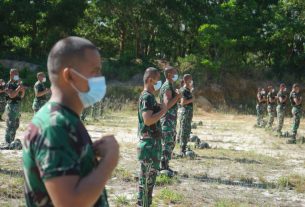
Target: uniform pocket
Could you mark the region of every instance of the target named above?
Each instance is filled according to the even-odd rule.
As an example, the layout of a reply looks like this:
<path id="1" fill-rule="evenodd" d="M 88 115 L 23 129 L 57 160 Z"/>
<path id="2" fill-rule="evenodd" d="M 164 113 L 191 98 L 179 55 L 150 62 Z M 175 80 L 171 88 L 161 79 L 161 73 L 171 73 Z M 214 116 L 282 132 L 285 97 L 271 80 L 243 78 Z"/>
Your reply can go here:
<path id="1" fill-rule="evenodd" d="M 147 140 L 143 139 L 145 140 L 140 140 L 137 146 L 137 156 L 138 160 L 142 160 L 149 159 L 151 157 L 153 146 L 152 140 L 150 139 L 145 139 Z"/>

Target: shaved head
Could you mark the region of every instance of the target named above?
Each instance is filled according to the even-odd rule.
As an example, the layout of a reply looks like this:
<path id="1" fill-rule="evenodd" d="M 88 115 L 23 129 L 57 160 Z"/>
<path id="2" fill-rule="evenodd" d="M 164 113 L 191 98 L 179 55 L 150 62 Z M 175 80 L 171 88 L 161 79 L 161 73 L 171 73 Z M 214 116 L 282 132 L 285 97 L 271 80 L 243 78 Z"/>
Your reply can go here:
<path id="1" fill-rule="evenodd" d="M 152 78 L 152 79 L 156 78 L 159 74 L 160 73 L 158 69 L 151 67 L 150 67 L 146 69 L 144 74 L 143 79 L 144 83 L 147 83 L 148 78 Z"/>
<path id="2" fill-rule="evenodd" d="M 175 67 L 169 66 L 164 69 L 164 74 L 166 78 L 170 72 L 171 73 L 175 71 L 177 69 L 173 68 Z"/>
<path id="3" fill-rule="evenodd" d="M 89 50 L 94 50 L 98 52 L 98 49 L 88 40 L 83 38 L 71 36 L 63 39 L 59 41 L 54 45 L 49 54 L 47 64 L 49 77 L 52 83 L 56 83 L 58 76 L 58 75 L 63 69 L 67 67 L 71 67 L 77 69 L 78 64 L 82 62 L 86 61 L 86 51 Z"/>

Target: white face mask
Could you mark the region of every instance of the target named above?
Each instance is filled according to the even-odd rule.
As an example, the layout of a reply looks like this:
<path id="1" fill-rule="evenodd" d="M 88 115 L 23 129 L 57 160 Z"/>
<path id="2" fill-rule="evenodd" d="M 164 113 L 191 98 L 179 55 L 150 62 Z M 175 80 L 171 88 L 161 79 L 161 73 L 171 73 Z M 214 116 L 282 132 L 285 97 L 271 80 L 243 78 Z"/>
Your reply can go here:
<path id="1" fill-rule="evenodd" d="M 19 75 L 14 75 L 13 79 L 16 81 L 20 80 L 19 79 Z"/>
<path id="2" fill-rule="evenodd" d="M 190 85 L 193 86 L 193 80 L 191 80 Z"/>
<path id="3" fill-rule="evenodd" d="M 5 82 L 1 82 L 3 83 L 0 85 L 5 86 Z"/>
<path id="4" fill-rule="evenodd" d="M 46 82 L 46 78 L 45 76 L 42 80 L 42 82 Z"/>
<path id="5" fill-rule="evenodd" d="M 172 79 L 174 82 L 178 80 L 179 77 L 178 74 L 175 74 Z"/>

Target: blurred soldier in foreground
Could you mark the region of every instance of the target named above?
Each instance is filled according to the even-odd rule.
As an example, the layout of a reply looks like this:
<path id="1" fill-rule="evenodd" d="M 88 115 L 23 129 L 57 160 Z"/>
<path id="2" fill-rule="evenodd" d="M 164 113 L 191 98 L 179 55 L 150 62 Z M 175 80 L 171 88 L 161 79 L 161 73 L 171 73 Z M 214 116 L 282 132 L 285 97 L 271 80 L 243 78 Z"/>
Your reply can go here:
<path id="1" fill-rule="evenodd" d="M 101 59 L 97 48 L 89 41 L 85 39 L 77 37 L 68 37 L 57 42 L 50 51 L 48 58 L 48 73 L 52 85 L 51 88 L 52 93 L 51 98 L 34 116 L 25 134 L 23 152 L 23 165 L 25 181 L 25 191 L 26 205 L 31 207 L 38 206 L 80 206 L 109 207 L 105 186 L 118 162 L 119 156 L 119 147 L 113 135 L 103 137 L 93 143 L 86 129 L 80 120 L 79 116 L 84 107 L 87 107 L 101 100 L 104 96 L 106 92 L 106 86 L 105 79 L 101 74 Z"/>

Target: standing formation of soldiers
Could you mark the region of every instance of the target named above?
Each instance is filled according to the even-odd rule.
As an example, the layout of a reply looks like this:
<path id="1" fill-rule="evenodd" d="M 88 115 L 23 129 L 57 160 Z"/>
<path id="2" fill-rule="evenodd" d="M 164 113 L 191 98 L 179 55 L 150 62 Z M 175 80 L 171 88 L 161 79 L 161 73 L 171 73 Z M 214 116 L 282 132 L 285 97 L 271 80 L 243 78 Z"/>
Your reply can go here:
<path id="1" fill-rule="evenodd" d="M 285 136 L 289 138 L 287 141 L 288 144 L 295 144 L 296 142 L 297 131 L 299 127 L 300 121 L 302 114 L 302 97 L 300 91 L 300 87 L 298 83 L 293 84 L 292 90 L 289 95 L 286 87 L 284 83 L 281 83 L 279 89 L 280 90 L 276 93 L 274 88 L 272 86 L 268 86 L 268 91 L 267 95 L 264 88 L 258 88 L 257 97 L 257 103 L 256 107 L 257 113 L 257 122 L 256 127 L 263 127 L 272 128 L 273 123 L 276 116 L 277 116 L 277 124 L 276 131 L 278 136 Z M 289 99 L 292 107 L 292 122 L 291 131 L 289 134 L 288 132 L 284 133 L 282 131 L 288 99 Z M 267 104 L 268 122 L 266 123 L 263 118 L 265 109 Z"/>
<path id="2" fill-rule="evenodd" d="M 0 79 L 0 121 L 4 121 L 3 117 L 3 113 L 6 112 L 6 123 L 5 138 L 5 142 L 1 144 L 0 149 L 21 149 L 22 145 L 20 139 L 15 139 L 17 129 L 19 128 L 21 114 L 20 111 L 21 106 L 21 102 L 25 95 L 26 88 L 23 84 L 19 76 L 19 71 L 13 67 L 10 71 L 10 78 L 7 83 L 2 79 Z M 44 104 L 45 104 L 47 100 L 46 95 L 51 91 L 45 87 L 44 83 L 46 82 L 46 75 L 42 72 L 38 72 L 37 77 L 38 81 L 34 84 L 35 97 L 33 101 L 33 105 L 32 107 L 35 114 Z"/>
<path id="3" fill-rule="evenodd" d="M 193 108 L 192 104 L 193 100 L 192 93 L 193 83 L 191 75 L 187 74 L 183 76 L 182 85 L 181 90 L 176 90 L 175 83 L 178 79 L 177 70 L 173 67 L 169 67 L 165 68 L 164 73 L 166 80 L 163 84 L 160 80 L 160 72 L 156 69 L 151 67 L 146 69 L 143 79 L 144 83 L 144 89 L 139 98 L 138 107 L 138 133 L 139 141 L 137 149 L 138 151 L 138 159 L 140 163 L 139 189 L 137 206 L 150 206 L 152 203 L 152 196 L 157 174 L 161 170 L 167 170 L 171 177 L 175 172 L 169 168 L 169 165 L 176 142 L 176 135 L 180 143 L 180 148 L 181 154 L 185 154 L 186 145 L 191 131 L 191 124 L 193 113 Z M 179 120 L 180 128 L 177 136 L 176 133 L 178 102 L 181 108 L 181 112 Z M 160 103 L 156 102 L 155 94 L 160 88 Z"/>

